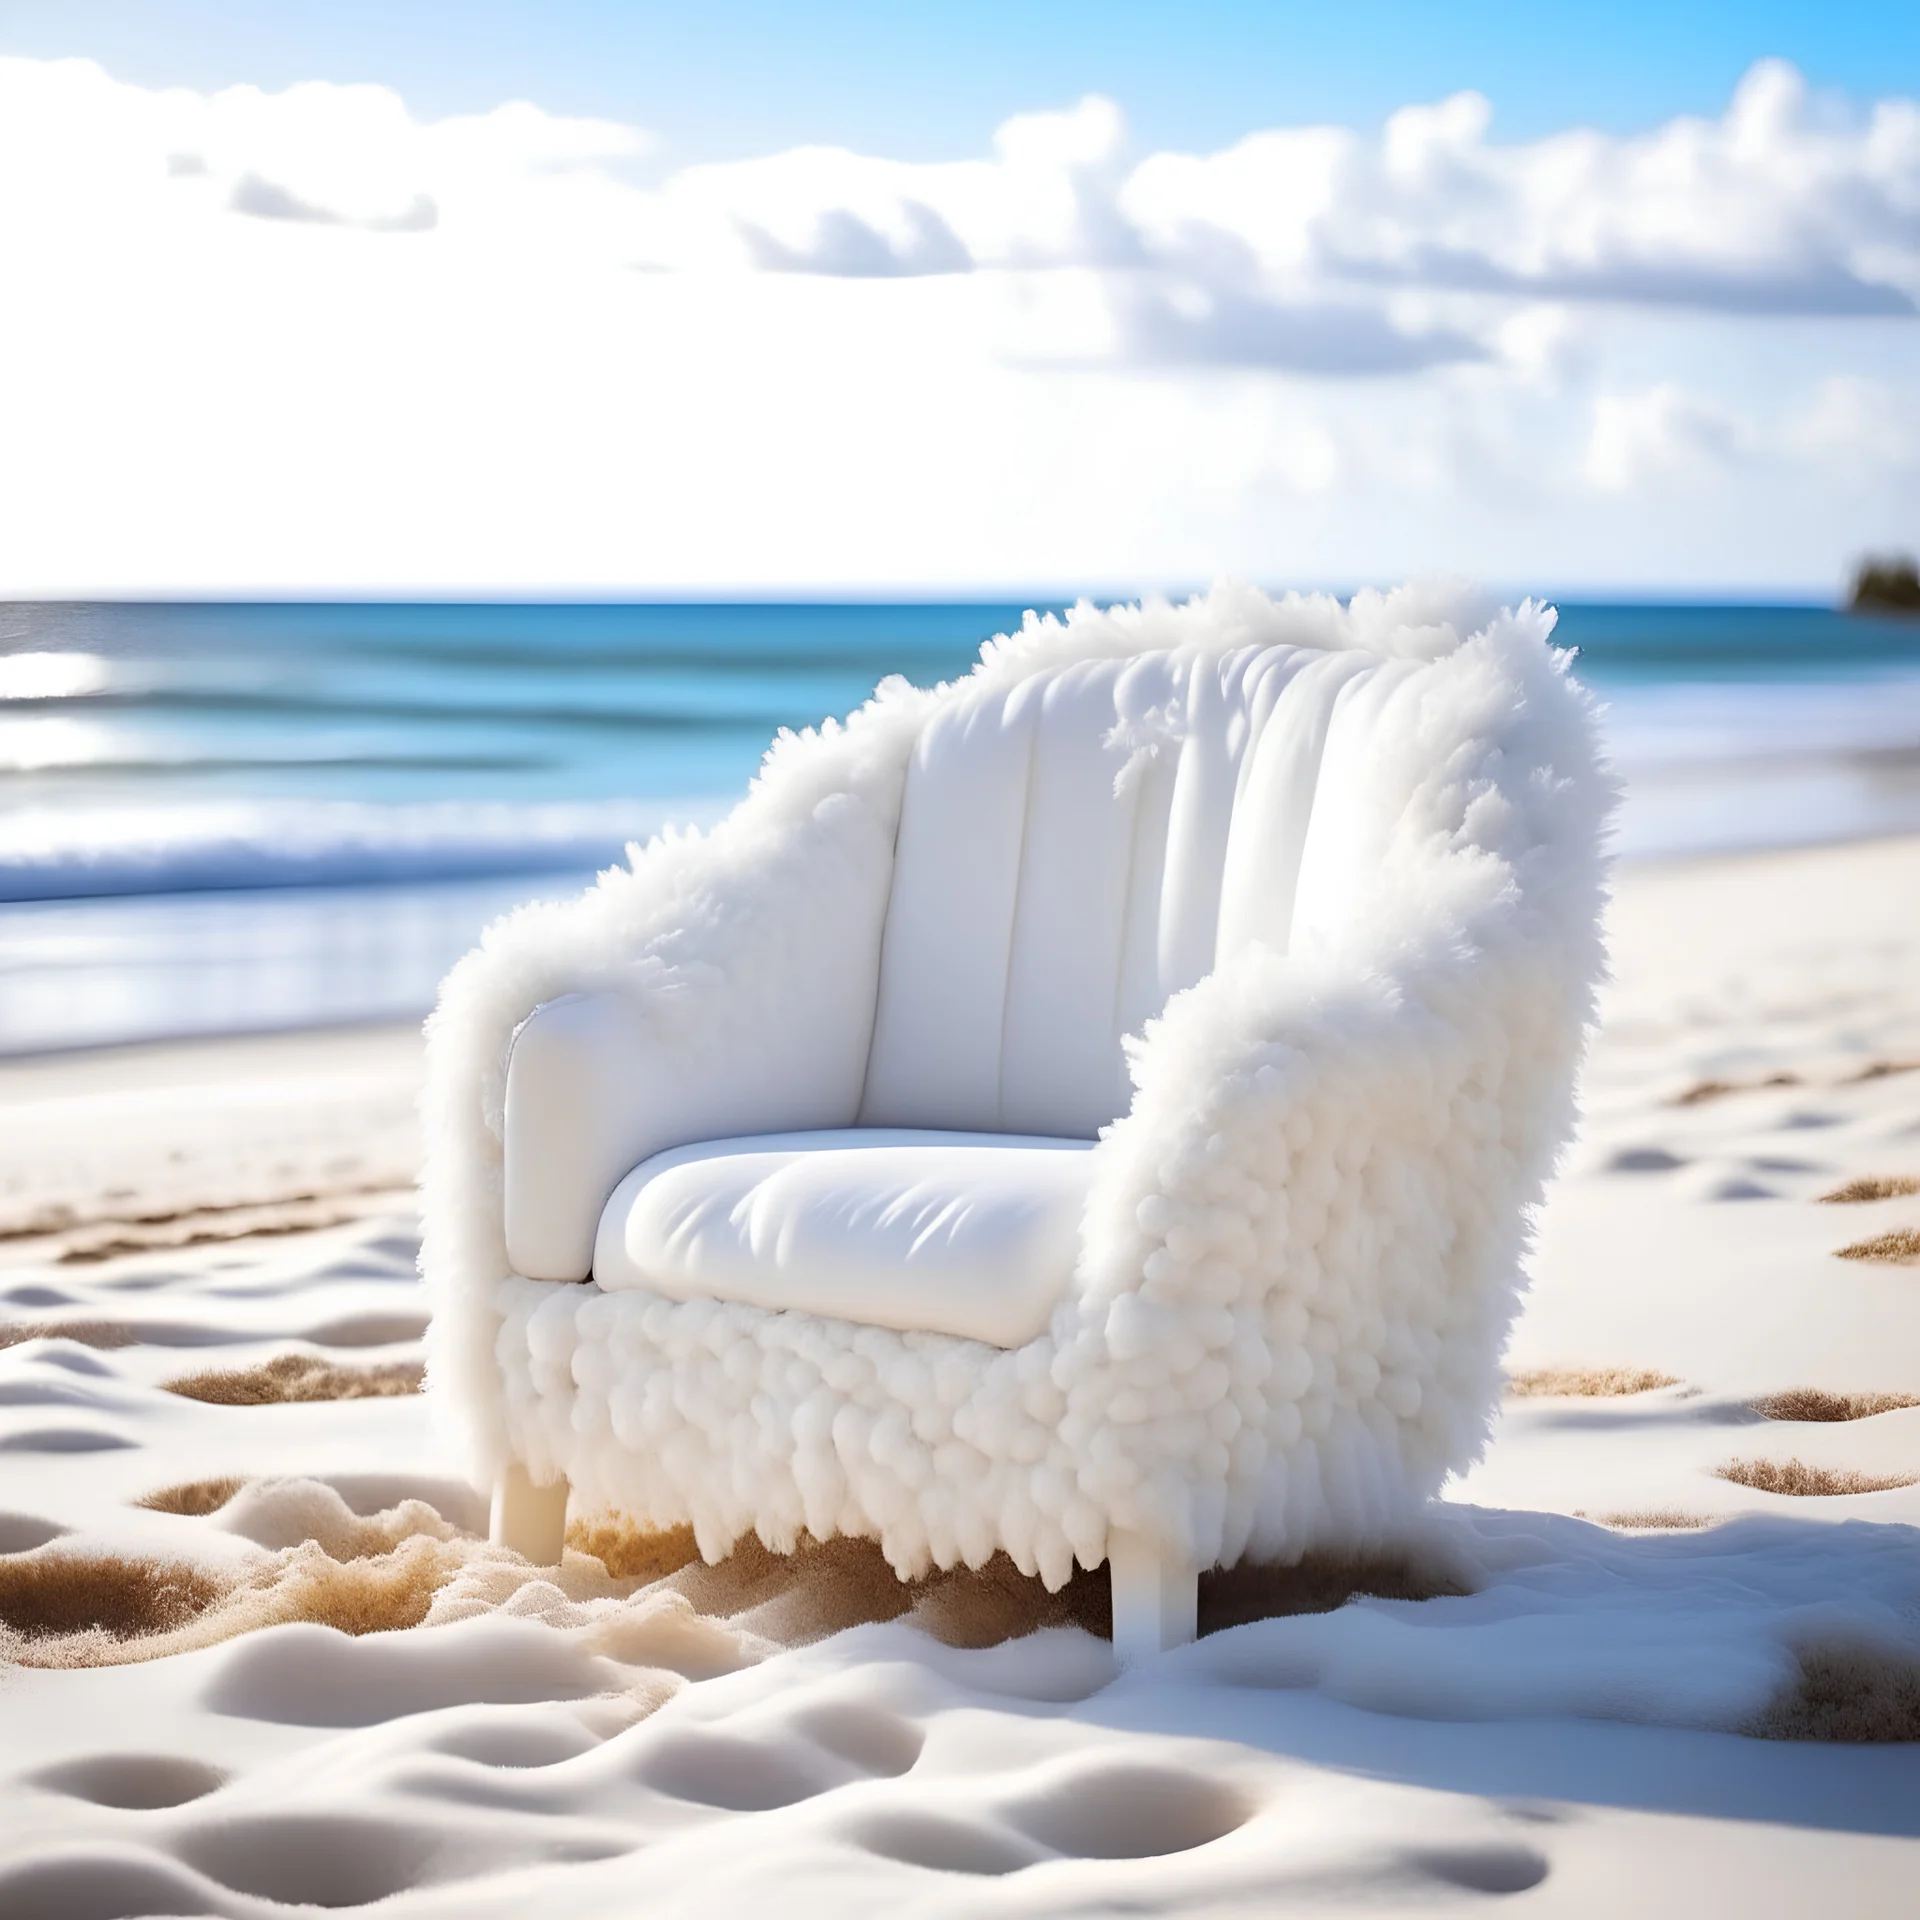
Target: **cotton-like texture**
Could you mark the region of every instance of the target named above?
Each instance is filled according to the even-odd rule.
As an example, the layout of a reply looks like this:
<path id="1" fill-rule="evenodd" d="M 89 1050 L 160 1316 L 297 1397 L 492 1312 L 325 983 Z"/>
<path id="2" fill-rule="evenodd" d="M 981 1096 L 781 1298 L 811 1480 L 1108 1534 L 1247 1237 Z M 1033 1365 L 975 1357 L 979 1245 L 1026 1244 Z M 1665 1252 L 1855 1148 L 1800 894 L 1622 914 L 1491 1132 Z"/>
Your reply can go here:
<path id="1" fill-rule="evenodd" d="M 509 915 L 449 977 L 430 1027 L 425 1265 L 435 1296 L 429 1380 L 485 1479 L 514 1459 L 648 1525 L 690 1523 L 709 1558 L 752 1531 L 774 1549 L 843 1532 L 876 1538 L 902 1575 L 1007 1553 L 1052 1586 L 1104 1559 L 1110 1527 L 1154 1534 L 1201 1565 L 1382 1544 L 1485 1445 L 1532 1209 L 1572 1124 L 1572 1088 L 1602 967 L 1603 832 L 1613 801 L 1590 702 L 1550 644 L 1550 609 L 1495 610 L 1457 587 L 1284 600 L 1226 585 L 1185 604 L 1076 609 L 989 644 L 971 677 L 928 693 L 891 681 L 845 723 L 777 741 L 747 800 L 710 833 L 658 840 L 577 900 Z M 558 994 L 610 995 L 632 1037 L 595 1083 L 611 1142 L 601 1194 L 648 1154 L 728 1135 L 879 1124 L 1099 1133 L 1072 1281 L 1044 1333 L 1013 1350 L 800 1313 L 521 1278 L 508 1260 L 502 1209 L 506 1066 L 516 1027 Z M 1013 880 L 988 864 L 966 881 L 982 901 L 1007 896 L 1002 997 L 970 1003 L 998 1045 L 993 1118 L 952 1112 L 895 1041 L 928 1022 L 894 936 L 902 886 L 938 894 L 902 809 L 942 731 L 982 714 L 1004 735 L 1090 663 L 1116 663 L 1137 698 L 1102 739 L 1101 790 L 1072 748 L 1022 748 L 1027 781 L 1053 780 L 1089 835 L 1129 834 L 1126 889 L 1096 845 L 1074 882 L 1110 928 L 1115 971 L 1094 1020 L 1047 1032 L 1049 940 L 1023 939 L 1024 876 L 1073 850 L 1026 831 Z M 1021 1077 L 1039 1044 L 1057 1046 L 1057 1074 Z"/>

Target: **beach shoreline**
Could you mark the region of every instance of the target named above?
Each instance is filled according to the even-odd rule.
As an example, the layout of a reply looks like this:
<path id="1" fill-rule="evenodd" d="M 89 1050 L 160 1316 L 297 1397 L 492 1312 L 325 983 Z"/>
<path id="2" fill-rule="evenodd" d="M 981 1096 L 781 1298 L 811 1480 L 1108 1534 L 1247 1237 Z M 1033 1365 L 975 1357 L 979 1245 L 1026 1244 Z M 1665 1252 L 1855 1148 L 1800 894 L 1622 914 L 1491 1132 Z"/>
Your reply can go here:
<path id="1" fill-rule="evenodd" d="M 326 1022 L 0 1054 L 0 1234 L 20 1232 L 32 1222 L 36 1190 L 80 1219 L 124 1217 L 133 1204 L 163 1211 L 258 1202 L 350 1187 L 407 1185 L 419 1151 L 405 1114 L 417 1092 L 424 1053 L 419 1019 Z M 1605 1019 L 1638 1021 L 1640 1008 L 1769 966 L 1808 966 L 1832 982 L 1853 975 L 1893 1011 L 1900 994 L 1883 957 L 1920 937 L 1920 835 L 1890 833 L 1810 845 L 1651 857 L 1617 864 L 1608 916 L 1613 980 L 1605 994 Z M 284 1189 L 274 1193 L 253 1168 L 235 1178 L 220 1172 L 218 1139 L 239 1139 L 263 1111 L 278 1106 Z M 163 1116 L 166 1124 L 212 1130 L 168 1176 L 151 1171 L 130 1185 L 119 1154 L 137 1162 Z M 357 1114 L 370 1135 L 363 1151 L 343 1161 L 338 1140 Z"/>
<path id="2" fill-rule="evenodd" d="M 1643 855 L 1615 862 L 1609 934 L 1616 978 L 1624 962 L 1638 979 L 1686 964 L 1686 950 L 1704 939 L 1717 961 L 1725 962 L 1726 946 L 1711 930 L 1736 926 L 1769 943 L 1792 937 L 1810 887 L 1820 912 L 1831 918 L 1841 893 L 1909 872 L 1920 859 L 1920 834 L 1893 829 L 1808 843 Z M 340 1048 L 361 1068 L 417 1050 L 425 1006 L 418 1016 L 293 1020 L 252 1028 L 0 1052 L 0 1107 L 111 1088 L 259 1079 L 280 1071 L 300 1074 Z M 1858 938 L 1898 937 L 1920 913 L 1905 907 L 1896 886 L 1877 889 L 1883 912 L 1861 902 L 1843 905 Z M 1686 916 L 1668 935 L 1658 923 L 1661 915 Z M 403 895 L 405 882 L 384 890 Z"/>

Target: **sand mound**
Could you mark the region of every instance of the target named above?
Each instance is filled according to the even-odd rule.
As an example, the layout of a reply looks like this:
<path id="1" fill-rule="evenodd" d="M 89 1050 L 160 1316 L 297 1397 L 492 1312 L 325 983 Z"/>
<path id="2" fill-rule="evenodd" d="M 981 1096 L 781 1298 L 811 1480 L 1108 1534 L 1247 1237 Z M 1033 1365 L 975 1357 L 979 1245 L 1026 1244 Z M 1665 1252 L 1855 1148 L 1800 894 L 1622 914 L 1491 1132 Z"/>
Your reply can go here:
<path id="1" fill-rule="evenodd" d="M 248 1368 L 202 1371 L 164 1383 L 166 1391 L 205 1403 L 239 1406 L 378 1398 L 419 1393 L 424 1369 L 419 1361 L 401 1361 L 369 1366 L 349 1366 L 309 1355 L 289 1353 Z"/>
<path id="2" fill-rule="evenodd" d="M 611 1575 L 647 1578 L 683 1595 L 700 1614 L 721 1619 L 783 1646 L 803 1645 L 852 1626 L 905 1618 L 946 1645 L 983 1649 L 1051 1627 L 1077 1627 L 1104 1639 L 1112 1635 L 1108 1571 L 1081 1569 L 1054 1595 L 998 1553 L 979 1571 L 961 1568 L 902 1583 L 873 1542 L 851 1539 L 805 1543 L 791 1556 L 776 1555 L 751 1538 L 715 1567 L 700 1562 L 689 1529 L 650 1534 L 613 1519 L 569 1528 L 569 1545 L 600 1559 Z M 1201 1576 L 1198 1623 L 1202 1636 L 1250 1621 L 1333 1610 L 1355 1596 L 1419 1601 L 1467 1590 L 1443 1572 L 1392 1557 L 1370 1560 L 1311 1554 L 1294 1567 L 1243 1565 Z"/>
<path id="3" fill-rule="evenodd" d="M 613 1516 L 574 1524 L 564 1567 L 543 1569 L 463 1532 L 421 1499 L 362 1515 L 324 1481 L 201 1481 L 161 1490 L 141 1503 L 160 1511 L 217 1515 L 214 1525 L 265 1550 L 259 1564 L 235 1574 L 133 1556 L 64 1554 L 55 1546 L 1 1564 L 0 1611 L 6 1655 L 30 1666 L 102 1666 L 149 1660 L 290 1622 L 318 1623 L 354 1636 L 458 1621 L 496 1612 L 594 1631 L 595 1641 L 624 1661 L 644 1646 L 648 1665 L 702 1678 L 782 1648 L 810 1645 L 849 1628 L 904 1619 L 947 1646 L 982 1650 L 1053 1627 L 1111 1636 L 1106 1570 L 1079 1573 L 1054 1595 L 999 1554 L 981 1570 L 959 1569 L 901 1583 L 873 1541 L 807 1541 L 787 1556 L 749 1540 L 714 1567 L 699 1560 L 688 1530 L 653 1533 Z M 1257 1620 L 1334 1610 L 1356 1595 L 1419 1600 L 1466 1590 L 1447 1576 L 1400 1559 L 1349 1560 L 1313 1555 L 1293 1568 L 1245 1566 L 1204 1576 L 1199 1601 L 1202 1634 Z"/>
<path id="4" fill-rule="evenodd" d="M 1078 1572 L 1060 1593 L 1049 1595 L 1040 1581 L 1025 1578 L 1003 1554 L 978 1571 L 958 1569 L 903 1584 L 887 1563 L 877 1543 L 856 1539 L 804 1541 L 793 1555 L 777 1555 L 750 1537 L 714 1567 L 700 1561 L 689 1528 L 654 1534 L 612 1517 L 569 1528 L 569 1545 L 600 1560 L 612 1577 L 656 1582 L 684 1597 L 700 1615 L 723 1618 L 759 1637 L 783 1645 L 804 1645 L 851 1626 L 884 1623 L 910 1614 L 916 1624 L 948 1645 L 985 1648 L 1048 1626 L 1077 1625 L 1104 1636 L 1110 1634 L 1110 1606 L 1105 1573 Z"/>
<path id="5" fill-rule="evenodd" d="M 425 1500 L 409 1498 L 369 1514 L 358 1513 L 333 1485 L 309 1479 L 267 1479 L 243 1486 L 221 1510 L 218 1528 L 274 1552 L 314 1543 L 333 1559 L 345 1561 L 387 1553 L 407 1539 L 423 1536 L 446 1542 L 462 1536 L 462 1531 Z"/>
<path id="6" fill-rule="evenodd" d="M 1818 1389 L 1796 1388 L 1749 1402 L 1752 1410 L 1771 1420 L 1814 1423 L 1850 1422 L 1888 1412 L 1920 1405 L 1920 1395 L 1870 1392 L 1836 1393 Z"/>
<path id="7" fill-rule="evenodd" d="M 986 1645 L 1034 1629 L 1043 1612 L 1069 1614 L 1076 1604 L 1089 1610 L 1084 1576 L 1057 1595 L 1058 1608 L 1043 1605 L 1049 1597 L 1036 1579 L 1031 1599 L 1022 1591 L 1028 1584 L 1010 1567 L 929 1575 L 924 1581 L 901 1583 L 874 1542 L 840 1539 L 824 1543 L 807 1542 L 792 1558 L 772 1554 L 755 1542 L 746 1543 L 716 1567 L 690 1566 L 670 1582 L 700 1613 L 729 1617 L 748 1630 L 783 1645 L 804 1644 L 853 1626 L 889 1621 L 913 1613 L 938 1637 L 960 1645 Z M 983 1605 L 971 1608 L 968 1596 L 978 1595 Z"/>
<path id="8" fill-rule="evenodd" d="M 264 1627 L 298 1621 L 330 1626 L 353 1636 L 414 1626 L 426 1621 L 435 1597 L 477 1557 L 508 1562 L 518 1587 L 536 1576 L 514 1557 L 464 1535 L 424 1501 L 411 1500 L 370 1515 L 357 1515 L 335 1489 L 321 1482 L 297 1480 L 209 1480 L 163 1489 L 140 1503 L 161 1512 L 219 1514 L 218 1527 L 267 1549 L 258 1562 L 235 1573 L 139 1556 L 66 1552 L 57 1545 L 0 1562 L 0 1657 L 43 1668 L 133 1663 L 202 1647 Z M 610 1584 L 594 1562 L 601 1589 Z"/>
<path id="9" fill-rule="evenodd" d="M 1856 1470 L 1810 1465 L 1795 1458 L 1783 1463 L 1760 1459 L 1732 1461 L 1715 1470 L 1718 1477 L 1764 1492 L 1796 1496 L 1829 1496 L 1884 1491 L 1916 1484 L 1920 1475 L 1872 1475 Z"/>
<path id="10" fill-rule="evenodd" d="M 199 1481 L 161 1490 L 142 1503 L 162 1511 L 218 1513 L 217 1526 L 269 1550 L 259 1565 L 236 1576 L 129 1556 L 60 1554 L 56 1548 L 8 1562 L 0 1590 L 0 1621 L 10 1630 L 0 1651 L 24 1665 L 62 1667 L 126 1664 L 202 1647 L 268 1626 L 307 1621 L 357 1636 L 502 1612 L 564 1628 L 591 1627 L 598 1639 L 675 1653 L 646 1662 L 701 1676 L 731 1669 L 778 1647 L 810 1644 L 848 1627 L 911 1618 L 949 1646 L 986 1647 L 1054 1625 L 1109 1632 L 1105 1575 L 1082 1575 L 1055 1596 L 1000 1557 L 980 1572 L 958 1571 L 903 1585 L 872 1541 L 835 1540 L 780 1557 L 751 1540 L 716 1567 L 701 1563 L 686 1532 L 650 1533 L 613 1518 L 576 1525 L 564 1568 L 538 1568 L 460 1531 L 422 1500 L 361 1516 L 324 1482 Z"/>
<path id="11" fill-rule="evenodd" d="M 72 1668 L 123 1665 L 201 1648 L 267 1626 L 306 1621 L 358 1635 L 421 1625 L 436 1593 L 460 1569 L 463 1548 L 417 1536 L 380 1555 L 337 1561 L 314 1542 L 284 1551 L 245 1575 L 224 1576 L 183 1564 L 119 1555 L 61 1555 L 57 1549 L 0 1565 L 0 1657 L 28 1667 Z"/>
<path id="12" fill-rule="evenodd" d="M 1611 1397 L 1632 1395 L 1678 1384 L 1676 1377 L 1650 1369 L 1617 1368 L 1541 1369 L 1512 1374 L 1507 1381 L 1507 1392 L 1514 1397 Z"/>

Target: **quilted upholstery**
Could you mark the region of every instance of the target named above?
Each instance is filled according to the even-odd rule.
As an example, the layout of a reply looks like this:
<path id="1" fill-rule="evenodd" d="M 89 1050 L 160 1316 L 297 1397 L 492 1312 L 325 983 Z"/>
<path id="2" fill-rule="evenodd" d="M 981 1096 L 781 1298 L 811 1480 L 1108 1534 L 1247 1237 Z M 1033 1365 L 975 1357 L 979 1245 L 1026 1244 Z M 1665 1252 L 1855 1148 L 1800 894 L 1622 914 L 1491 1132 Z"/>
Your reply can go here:
<path id="1" fill-rule="evenodd" d="M 1223 957 L 1257 938 L 1284 952 L 1324 745 L 1335 708 L 1392 665 L 1284 645 L 1218 654 L 1191 648 L 1070 664 L 1006 688 L 989 685 L 956 698 L 934 715 L 909 760 L 882 953 L 876 1019 L 860 1116 L 862 1125 L 1004 1130 L 1087 1138 L 1127 1109 L 1131 1093 L 1121 1042 Z"/>

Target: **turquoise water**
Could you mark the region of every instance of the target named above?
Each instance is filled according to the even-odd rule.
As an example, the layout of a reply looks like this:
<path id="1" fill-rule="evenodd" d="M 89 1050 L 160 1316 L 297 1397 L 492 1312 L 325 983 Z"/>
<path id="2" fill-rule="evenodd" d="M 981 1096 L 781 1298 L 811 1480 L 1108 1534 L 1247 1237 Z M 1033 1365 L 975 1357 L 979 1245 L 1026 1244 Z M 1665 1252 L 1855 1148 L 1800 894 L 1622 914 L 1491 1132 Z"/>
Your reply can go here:
<path id="1" fill-rule="evenodd" d="M 1021 605 L 220 604 L 0 605 L 0 1051 L 325 1021 L 414 1016 L 485 918 L 519 897 L 566 889 L 666 822 L 715 817 L 743 790 L 773 730 L 847 711 L 889 672 L 926 684 L 964 672 L 984 638 L 1019 621 Z M 1609 743 L 1629 785 L 1621 851 L 1643 857 L 1920 828 L 1920 624 L 1852 618 L 1821 607 L 1563 605 L 1559 635 L 1608 706 Z"/>
<path id="2" fill-rule="evenodd" d="M 595 865 L 665 819 L 718 810 L 744 788 L 774 731 L 849 710 L 888 672 L 930 683 L 965 670 L 985 638 L 1020 618 L 1018 606 L 220 605 L 14 606 L 0 610 L 0 695 L 39 676 L 39 698 L 14 698 L 0 714 L 0 787 L 8 798 L 0 840 L 0 899 L 403 878 Z"/>

